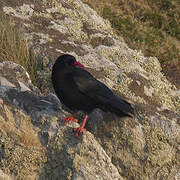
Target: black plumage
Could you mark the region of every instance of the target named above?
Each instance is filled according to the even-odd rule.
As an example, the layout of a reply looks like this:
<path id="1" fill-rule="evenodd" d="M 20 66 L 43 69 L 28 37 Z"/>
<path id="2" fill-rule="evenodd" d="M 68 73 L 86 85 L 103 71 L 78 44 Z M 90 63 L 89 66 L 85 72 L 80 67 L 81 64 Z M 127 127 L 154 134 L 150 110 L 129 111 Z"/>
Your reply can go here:
<path id="1" fill-rule="evenodd" d="M 116 114 L 120 116 L 132 116 L 134 113 L 132 106 L 126 101 L 118 97 L 105 85 L 101 82 L 97 80 L 87 71 L 86 71 L 84 66 L 77 61 L 76 61 L 75 57 L 67 54 L 65 54 L 57 58 L 52 70 L 52 75 L 51 77 L 53 86 L 56 94 L 63 104 L 64 104 L 69 108 L 74 111 L 79 110 L 84 110 L 88 115 L 93 109 L 98 108 L 102 109 L 104 111 L 108 111 Z"/>

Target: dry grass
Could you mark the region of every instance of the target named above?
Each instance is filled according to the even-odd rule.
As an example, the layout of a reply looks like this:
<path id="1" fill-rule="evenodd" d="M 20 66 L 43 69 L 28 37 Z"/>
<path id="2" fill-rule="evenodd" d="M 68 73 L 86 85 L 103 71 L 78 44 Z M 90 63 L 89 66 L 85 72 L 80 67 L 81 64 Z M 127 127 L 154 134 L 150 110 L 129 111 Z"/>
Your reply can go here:
<path id="1" fill-rule="evenodd" d="M 27 71 L 29 74 L 34 85 L 37 85 L 36 75 L 37 63 L 36 59 L 32 59 L 30 56 L 30 53 L 28 44 L 26 40 L 24 39 L 23 34 L 23 25 L 21 24 L 15 25 L 12 20 L 7 17 L 3 15 L 0 15 L 0 62 L 7 61 L 12 61 L 23 66 Z"/>
<path id="2" fill-rule="evenodd" d="M 2 133 L 6 136 L 10 137 L 11 138 L 19 144 L 20 144 L 23 146 L 34 146 L 39 147 L 41 146 L 38 138 L 35 134 L 31 123 L 30 118 L 21 111 L 16 109 L 15 111 L 15 108 L 4 104 L 0 106 L 0 114 L 3 114 L 1 115 L 0 116 L 0 125 L 1 133 Z M 17 127 L 17 118 L 19 123 Z M 16 112 L 16 116 L 14 116 L 14 112 Z"/>

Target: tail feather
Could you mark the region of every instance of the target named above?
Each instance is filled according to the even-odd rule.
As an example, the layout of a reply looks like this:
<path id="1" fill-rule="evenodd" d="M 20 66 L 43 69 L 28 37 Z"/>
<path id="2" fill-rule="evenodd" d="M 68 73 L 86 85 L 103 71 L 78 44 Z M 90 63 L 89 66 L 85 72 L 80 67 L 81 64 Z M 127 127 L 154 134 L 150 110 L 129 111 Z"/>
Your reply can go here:
<path id="1" fill-rule="evenodd" d="M 128 101 L 123 100 L 118 97 L 114 96 L 116 97 L 114 97 L 110 100 L 110 104 L 112 108 L 112 111 L 117 114 L 121 116 L 128 116 L 132 117 L 134 114 L 134 110 L 130 103 L 126 102 Z"/>

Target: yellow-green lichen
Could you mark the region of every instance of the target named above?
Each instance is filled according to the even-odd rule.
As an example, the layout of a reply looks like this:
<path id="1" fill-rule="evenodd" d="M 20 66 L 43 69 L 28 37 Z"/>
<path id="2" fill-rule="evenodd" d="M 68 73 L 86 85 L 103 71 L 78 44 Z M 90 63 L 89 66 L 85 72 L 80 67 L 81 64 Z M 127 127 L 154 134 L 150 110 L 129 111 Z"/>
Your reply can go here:
<path id="1" fill-rule="evenodd" d="M 5 138 L 3 142 L 4 153 L 3 158 L 1 161 L 1 169 L 7 174 L 15 175 L 17 179 L 23 179 L 27 177 L 29 175 L 31 175 L 38 172 L 39 171 L 41 166 L 45 163 L 47 159 L 46 160 L 45 152 L 43 148 L 33 147 L 26 147 L 20 146 L 18 145 L 9 138 Z"/>
<path id="2" fill-rule="evenodd" d="M 147 125 L 145 127 L 144 125 L 144 130 L 146 141 L 146 150 L 148 153 L 147 159 L 145 161 L 144 171 L 148 174 L 149 174 L 152 172 L 152 168 L 155 167 L 161 167 L 166 164 L 168 163 L 172 164 L 175 157 L 175 152 L 173 148 L 168 144 L 168 138 L 167 136 L 160 128 L 156 127 L 153 128 Z"/>

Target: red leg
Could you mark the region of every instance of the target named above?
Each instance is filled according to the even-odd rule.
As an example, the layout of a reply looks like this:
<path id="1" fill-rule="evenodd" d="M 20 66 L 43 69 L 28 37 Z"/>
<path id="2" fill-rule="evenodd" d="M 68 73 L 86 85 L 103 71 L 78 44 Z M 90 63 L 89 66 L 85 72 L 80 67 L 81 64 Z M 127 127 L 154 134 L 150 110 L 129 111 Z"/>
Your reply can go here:
<path id="1" fill-rule="evenodd" d="M 71 121 L 78 122 L 78 120 L 74 118 L 75 114 L 72 115 L 64 118 L 63 119 L 65 125 L 71 122 Z"/>
<path id="2" fill-rule="evenodd" d="M 84 132 L 86 132 L 86 129 L 84 128 L 88 117 L 88 115 L 86 114 L 82 123 L 80 126 L 81 127 L 75 128 L 74 127 L 74 131 L 76 131 L 75 137 L 76 135 L 76 137 L 79 136 L 79 133 Z"/>

